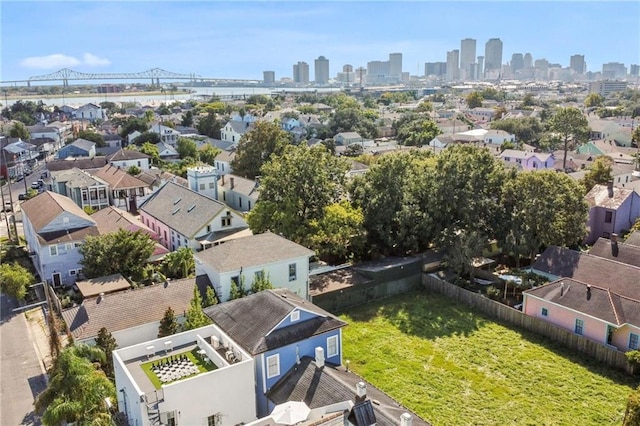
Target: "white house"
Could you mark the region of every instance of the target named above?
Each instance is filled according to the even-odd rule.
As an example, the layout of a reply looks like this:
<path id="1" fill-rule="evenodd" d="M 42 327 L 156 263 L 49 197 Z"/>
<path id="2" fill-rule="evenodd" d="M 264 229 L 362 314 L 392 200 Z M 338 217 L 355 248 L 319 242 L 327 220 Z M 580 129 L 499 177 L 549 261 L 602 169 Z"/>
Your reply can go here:
<path id="1" fill-rule="evenodd" d="M 204 327 L 118 349 L 113 354 L 115 381 L 118 392 L 118 409 L 127 416 L 127 424 L 140 426 L 163 425 L 201 425 L 230 426 L 248 423 L 256 419 L 254 375 L 254 362 L 251 356 L 216 325 L 209 325 Z M 193 363 L 197 358 L 199 366 Z"/>
<path id="2" fill-rule="evenodd" d="M 252 123 L 248 122 L 241 122 L 230 120 L 232 121 L 227 122 L 221 130 L 221 140 L 237 144 L 240 140 L 243 134 L 252 129 Z"/>
<path id="3" fill-rule="evenodd" d="M 82 120 L 87 120 L 92 122 L 98 120 L 106 120 L 106 114 L 104 110 L 100 106 L 90 103 L 89 103 L 80 107 L 73 112 L 75 118 Z"/>
<path id="4" fill-rule="evenodd" d="M 502 130 L 492 130 L 487 131 L 484 136 L 484 143 L 488 144 L 501 145 L 505 142 L 515 142 L 515 135 L 514 135 Z"/>
<path id="5" fill-rule="evenodd" d="M 48 191 L 22 203 L 24 234 L 32 261 L 41 279 L 51 282 L 55 287 L 71 285 L 75 282 L 82 267 L 80 263 L 82 257 L 78 249 L 86 237 L 99 235 L 95 221 L 68 197 Z"/>
<path id="6" fill-rule="evenodd" d="M 159 124 L 153 124 L 149 130 L 149 132 L 155 133 L 159 135 L 161 142 L 174 146 L 175 146 L 177 142 L 179 137 L 181 136 L 180 132 L 172 128 Z"/>
<path id="7" fill-rule="evenodd" d="M 242 216 L 222 203 L 190 189 L 172 182 L 167 182 L 140 206 L 141 221 L 159 235 L 159 243 L 173 251 L 181 247 L 189 247 L 193 250 L 201 250 L 235 233 L 246 230 L 248 227 Z"/>
<path id="8" fill-rule="evenodd" d="M 356 132 L 341 132 L 334 136 L 334 140 L 336 144 L 346 146 L 356 143 L 363 143 L 363 138 Z"/>
<path id="9" fill-rule="evenodd" d="M 218 188 L 217 190 L 218 200 L 223 202 L 230 207 L 241 212 L 249 212 L 256 204 L 259 197 L 259 185 L 258 181 L 245 178 L 230 174 L 222 175 L 221 179 L 217 182 Z"/>
<path id="10" fill-rule="evenodd" d="M 217 170 L 218 175 L 221 176 L 230 173 L 232 173 L 232 169 L 231 164 L 235 157 L 235 151 L 228 151 L 222 150 L 215 158 L 215 166 Z"/>
<path id="11" fill-rule="evenodd" d="M 303 298 L 308 299 L 309 258 L 314 255 L 313 251 L 291 241 L 270 232 L 234 239 L 194 254 L 197 275 L 206 274 L 211 282 L 220 301 L 227 301 L 230 297 L 231 282 L 235 282 L 238 286 L 243 283 L 245 289 L 249 289 L 254 281 L 264 273 L 275 288 L 287 288 Z"/>
<path id="12" fill-rule="evenodd" d="M 163 160 L 168 161 L 172 160 L 176 160 L 180 157 L 177 151 L 171 144 L 160 142 L 154 145 L 158 148 L 159 157 Z"/>
<path id="13" fill-rule="evenodd" d="M 53 146 L 51 151 L 61 148 L 63 144 L 63 140 L 62 135 L 59 128 L 47 126 L 28 126 L 27 129 L 32 139 L 48 138 L 53 140 Z"/>
<path id="14" fill-rule="evenodd" d="M 150 166 L 150 157 L 144 153 L 131 149 L 121 149 L 107 158 L 111 165 L 127 170 L 131 167 L 134 166 L 142 170 L 149 170 Z"/>

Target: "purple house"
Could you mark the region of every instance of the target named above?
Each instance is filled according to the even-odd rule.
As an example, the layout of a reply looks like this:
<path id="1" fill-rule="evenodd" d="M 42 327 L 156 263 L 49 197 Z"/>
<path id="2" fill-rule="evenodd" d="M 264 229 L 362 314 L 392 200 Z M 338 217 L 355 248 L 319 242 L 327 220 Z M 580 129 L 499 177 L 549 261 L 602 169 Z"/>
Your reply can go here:
<path id="1" fill-rule="evenodd" d="M 589 233 L 585 240 L 585 244 L 593 244 L 599 237 L 610 238 L 613 233 L 618 234 L 625 230 L 629 230 L 640 216 L 640 194 L 631 189 L 619 188 L 613 186 L 613 181 L 606 185 L 596 185 L 589 191 L 585 197 L 589 207 Z"/>
<path id="2" fill-rule="evenodd" d="M 553 169 L 555 158 L 552 153 L 540 153 L 509 149 L 505 149 L 500 155 L 501 160 L 509 165 L 513 165 L 524 170 L 538 170 Z"/>

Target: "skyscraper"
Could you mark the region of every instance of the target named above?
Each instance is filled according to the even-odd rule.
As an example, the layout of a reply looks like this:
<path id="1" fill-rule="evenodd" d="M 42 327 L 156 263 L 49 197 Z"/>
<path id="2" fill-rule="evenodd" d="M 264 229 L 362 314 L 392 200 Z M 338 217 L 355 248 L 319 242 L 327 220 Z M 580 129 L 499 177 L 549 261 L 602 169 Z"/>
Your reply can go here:
<path id="1" fill-rule="evenodd" d="M 395 77 L 399 79 L 402 73 L 402 53 L 390 53 L 389 56 L 389 75 Z"/>
<path id="2" fill-rule="evenodd" d="M 329 80 L 329 60 L 322 55 L 315 60 L 314 64 L 314 68 L 315 82 L 319 84 L 327 84 Z"/>
<path id="3" fill-rule="evenodd" d="M 471 72 L 472 68 L 471 66 L 477 62 L 475 62 L 476 54 L 476 39 L 466 38 L 461 41 L 460 58 L 460 77 L 463 79 L 472 79 L 476 77 Z"/>
<path id="4" fill-rule="evenodd" d="M 526 53 L 524 56 L 524 68 L 532 68 L 533 66 L 533 59 L 531 54 L 530 53 Z"/>
<path id="5" fill-rule="evenodd" d="M 503 45 L 502 41 L 498 38 L 489 39 L 485 46 L 485 65 L 484 69 L 486 74 L 488 70 L 500 70 L 502 67 L 502 59 Z"/>
<path id="6" fill-rule="evenodd" d="M 459 79 L 459 50 L 455 49 L 455 50 L 448 52 L 447 53 L 446 79 L 448 81 L 454 81 Z"/>
<path id="7" fill-rule="evenodd" d="M 477 59 L 477 78 L 479 79 L 483 79 L 484 77 L 484 56 L 478 56 Z"/>
<path id="8" fill-rule="evenodd" d="M 568 66 L 578 74 L 584 74 L 586 66 L 585 65 L 584 55 L 574 55 L 570 57 L 570 66 Z"/>
<path id="9" fill-rule="evenodd" d="M 516 75 L 517 71 L 522 70 L 524 67 L 524 59 L 522 54 L 520 53 L 514 53 L 512 56 L 510 66 L 511 66 L 511 70 L 514 75 Z"/>
<path id="10" fill-rule="evenodd" d="M 309 65 L 305 62 L 299 62 L 293 65 L 293 79 L 295 83 L 305 83 L 303 84 L 309 83 Z"/>
<path id="11" fill-rule="evenodd" d="M 274 84 L 275 82 L 275 72 L 273 71 L 263 71 L 263 83 L 266 84 Z"/>

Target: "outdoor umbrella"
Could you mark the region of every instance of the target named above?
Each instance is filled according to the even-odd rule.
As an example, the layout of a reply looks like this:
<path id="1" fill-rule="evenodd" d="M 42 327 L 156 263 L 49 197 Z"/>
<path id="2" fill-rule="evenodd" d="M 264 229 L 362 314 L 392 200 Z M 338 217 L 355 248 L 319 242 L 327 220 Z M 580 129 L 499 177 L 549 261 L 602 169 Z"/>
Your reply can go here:
<path id="1" fill-rule="evenodd" d="M 290 401 L 276 406 L 270 416 L 272 417 L 274 421 L 280 424 L 292 425 L 306 420 L 311 410 L 303 401 Z"/>

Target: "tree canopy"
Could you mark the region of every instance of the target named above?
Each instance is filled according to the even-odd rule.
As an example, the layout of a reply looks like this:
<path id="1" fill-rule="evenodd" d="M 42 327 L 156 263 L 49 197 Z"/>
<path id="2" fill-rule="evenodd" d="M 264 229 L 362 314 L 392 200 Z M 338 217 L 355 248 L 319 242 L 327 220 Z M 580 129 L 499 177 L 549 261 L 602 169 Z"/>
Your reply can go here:
<path id="1" fill-rule="evenodd" d="M 194 286 L 193 297 L 190 302 L 190 305 L 185 315 L 185 321 L 183 325 L 183 331 L 191 330 L 208 325 L 212 323 L 211 319 L 203 312 L 203 304 L 201 296 L 197 286 Z"/>
<path id="2" fill-rule="evenodd" d="M 158 338 L 169 336 L 175 334 L 179 331 L 179 326 L 173 309 L 169 306 L 165 312 L 164 316 L 160 321 L 159 329 Z"/>
<path id="3" fill-rule="evenodd" d="M 96 236 L 88 236 L 79 249 L 83 257 L 80 262 L 83 266 L 83 272 L 89 278 L 99 277 L 119 273 L 128 278 L 139 280 L 143 275 L 143 267 L 153 252 L 155 243 L 149 235 L 139 230 L 134 232 L 127 230 L 121 229 L 117 232 Z"/>
<path id="4" fill-rule="evenodd" d="M 597 184 L 606 184 L 613 179 L 612 173 L 613 167 L 613 160 L 607 156 L 598 156 L 581 181 L 582 184 L 586 193 L 592 189 Z"/>
<path id="5" fill-rule="evenodd" d="M 587 120 L 580 110 L 574 107 L 558 108 L 550 120 L 549 126 L 551 131 L 557 134 L 564 144 L 563 170 L 566 170 L 566 160 L 570 142 L 575 146 L 587 140 L 589 133 L 589 125 Z"/>
<path id="6" fill-rule="evenodd" d="M 189 157 L 198 160 L 198 150 L 196 142 L 190 139 L 186 138 L 180 137 L 176 144 L 176 149 L 181 159 Z"/>
<path id="7" fill-rule="evenodd" d="M 539 146 L 538 142 L 542 136 L 544 131 L 544 128 L 540 120 L 534 117 L 524 117 L 522 118 L 512 118 L 493 120 L 490 125 L 491 129 L 502 130 L 514 135 L 515 135 L 517 141 L 535 146 Z"/>
<path id="8" fill-rule="evenodd" d="M 3 293 L 18 299 L 24 299 L 26 295 L 28 286 L 35 283 L 35 278 L 29 271 L 17 262 L 9 263 L 5 261 L 0 266 L 0 291 Z"/>
<path id="9" fill-rule="evenodd" d="M 192 250 L 188 247 L 180 247 L 180 248 L 167 254 L 164 258 L 162 264 L 163 274 L 170 278 L 186 278 L 195 273 L 195 263 Z"/>
<path id="10" fill-rule="evenodd" d="M 9 137 L 14 138 L 19 138 L 26 142 L 30 140 L 30 134 L 23 123 L 19 121 L 14 123 L 9 131 Z"/>
<path id="11" fill-rule="evenodd" d="M 410 113 L 402 116 L 393 126 L 396 130 L 396 138 L 399 144 L 410 146 L 419 146 L 428 145 L 431 140 L 441 133 L 436 123 L 428 116 L 423 114 Z"/>
<path id="12" fill-rule="evenodd" d="M 310 148 L 305 144 L 297 146 L 290 145 L 286 147 L 281 155 L 275 155 L 261 168 L 260 191 L 260 200 L 247 216 L 247 220 L 252 230 L 258 233 L 270 230 L 296 242 L 306 241 L 310 234 L 311 221 L 321 219 L 327 206 L 340 200 L 343 194 L 343 184 L 348 166 L 344 160 L 334 156 L 322 145 L 317 145 Z"/>
<path id="13" fill-rule="evenodd" d="M 235 174 L 251 179 L 255 179 L 261 172 L 260 170 L 263 164 L 269 161 L 272 155 L 279 155 L 290 143 L 290 136 L 275 123 L 261 121 L 256 123 L 255 127 L 251 130 L 247 132 L 241 137 L 236 150 L 236 155 L 231 165 Z"/>
<path id="14" fill-rule="evenodd" d="M 96 143 L 97 148 L 98 147 L 102 147 L 106 146 L 105 139 L 104 141 L 104 136 L 100 134 L 90 130 L 83 130 L 78 133 L 78 138 L 84 139 Z"/>
<path id="15" fill-rule="evenodd" d="M 484 99 L 481 93 L 476 91 L 477 92 L 473 92 L 466 96 L 465 101 L 466 102 L 469 109 L 472 109 L 477 107 L 481 107 Z"/>

